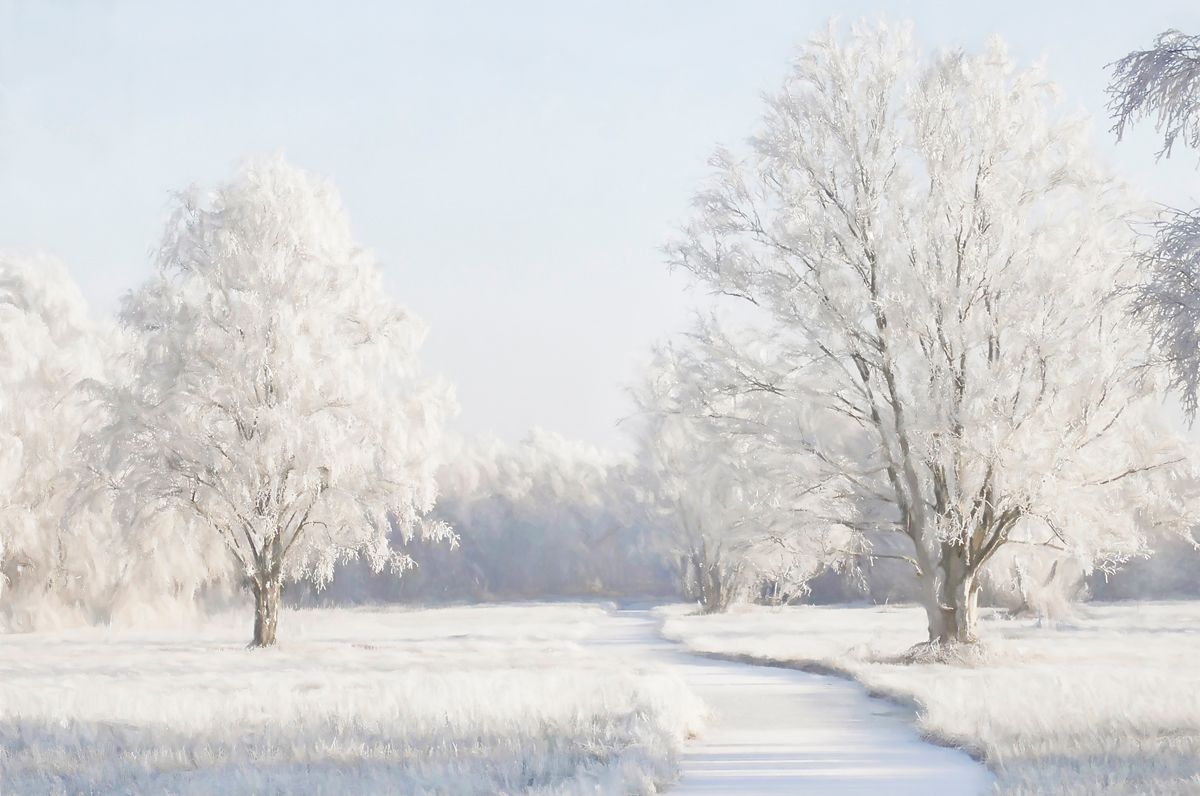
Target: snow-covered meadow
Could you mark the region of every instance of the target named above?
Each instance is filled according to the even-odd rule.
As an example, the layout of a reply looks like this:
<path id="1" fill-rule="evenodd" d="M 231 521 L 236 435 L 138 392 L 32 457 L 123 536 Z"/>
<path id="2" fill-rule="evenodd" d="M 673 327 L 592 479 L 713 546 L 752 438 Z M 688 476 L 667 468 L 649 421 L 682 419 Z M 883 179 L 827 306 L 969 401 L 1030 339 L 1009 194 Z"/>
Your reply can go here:
<path id="1" fill-rule="evenodd" d="M 972 750 L 996 773 L 998 791 L 1007 794 L 1193 794 L 1200 791 L 1200 647 L 1200 602 L 1096 603 L 1078 607 L 1071 619 L 1049 624 L 988 614 L 982 624 L 983 643 L 977 659 L 958 664 L 900 662 L 899 658 L 925 633 L 925 615 L 918 607 L 740 607 L 725 615 L 698 616 L 676 609 L 665 610 L 664 633 L 697 651 L 750 658 L 851 676 L 872 691 L 915 706 L 917 726 L 932 739 Z"/>
<path id="2" fill-rule="evenodd" d="M 362 21 L 341 42 L 308 40 L 267 11 L 260 34 L 239 10 L 201 19 L 96 19 L 72 42 L 61 18 L 13 17 L 35 45 L 11 58 L 0 26 L 14 136 L 0 136 L 0 208 L 0 337 L 0 793 L 155 793 L 654 794 L 676 783 L 682 793 L 985 793 L 1200 793 L 1199 604 L 1110 605 L 1089 598 L 1200 596 L 1200 449 L 1185 428 L 1200 409 L 1200 216 L 1119 164 L 1144 141 L 1111 148 L 1136 127 L 1171 148 L 1200 151 L 1200 17 L 1134 26 L 1103 15 L 1104 35 L 1059 36 L 1043 60 L 1020 29 L 1014 47 L 938 19 L 927 40 L 903 20 L 796 25 L 794 58 L 766 45 L 788 16 L 755 21 L 752 48 L 781 73 L 729 88 L 762 100 L 757 114 L 715 90 L 754 61 L 724 41 L 704 47 L 697 33 L 737 29 L 694 3 L 672 9 L 670 24 L 585 24 L 575 36 L 553 24 L 444 15 L 452 34 L 432 36 L 403 12 Z M 1053 81 L 1065 54 L 1090 78 L 1103 133 Z M 413 51 L 409 29 L 441 45 L 488 31 L 463 54 L 442 46 L 413 66 L 383 57 Z M 136 68 L 105 70 L 90 45 L 121 29 L 135 34 L 102 53 L 137 52 Z M 219 46 L 193 78 L 235 104 L 193 89 L 176 54 Z M 662 74 L 699 82 L 667 85 L 631 47 L 641 38 L 665 56 Z M 445 608 L 455 601 L 603 599 L 622 606 L 558 602 Z M 771 609 L 744 606 L 863 599 L 877 607 Z M 677 306 L 653 279 L 664 264 L 689 287 Z M 409 80 L 438 101 L 423 113 L 397 92 Z M 187 130 L 202 147 L 155 147 L 165 130 Z M 104 90 L 144 74 L 170 78 L 116 96 Z M 546 70 L 542 86 L 506 68 L 528 62 Z M 558 141 L 580 145 L 539 163 L 518 141 L 552 154 Z M 57 130 L 113 131 L 98 147 Z M 873 701 L 859 685 L 797 668 L 856 679 L 902 706 Z M 347 22 L 322 10 L 307 22 L 325 32 Z M 415 139 L 388 125 L 386 107 L 402 111 Z M 644 84 L 655 90 L 623 115 L 617 106 Z M 37 107 L 106 111 L 71 121 Z M 619 29 L 585 67 L 589 39 Z M 223 180 L 213 164 L 240 159 Z M 695 186 L 687 215 L 679 187 Z"/>
<path id="3" fill-rule="evenodd" d="M 405 611 L 380 609 L 295 611 L 284 617 L 285 639 L 272 650 L 247 648 L 244 615 L 220 615 L 201 625 L 153 630 L 82 629 L 8 636 L 0 647 L 0 790 L 6 793 L 176 793 L 255 792 L 459 794 L 546 793 L 649 793 L 676 778 L 676 753 L 703 716 L 701 705 L 675 676 L 577 645 L 604 614 L 595 606 L 537 604 Z"/>

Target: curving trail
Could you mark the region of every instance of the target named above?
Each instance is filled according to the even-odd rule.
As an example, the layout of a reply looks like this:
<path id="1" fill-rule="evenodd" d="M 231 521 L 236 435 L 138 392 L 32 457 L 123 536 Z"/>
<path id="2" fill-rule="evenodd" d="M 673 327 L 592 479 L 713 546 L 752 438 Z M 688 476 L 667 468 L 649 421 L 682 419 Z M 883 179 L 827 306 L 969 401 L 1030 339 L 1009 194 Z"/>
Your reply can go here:
<path id="1" fill-rule="evenodd" d="M 710 659 L 690 653 L 659 635 L 659 623 L 648 610 L 617 610 L 586 644 L 600 645 L 617 654 L 635 656 L 679 673 L 715 713 L 707 731 L 684 751 L 681 779 L 670 794 L 819 794 L 827 796 L 854 794 L 949 796 L 991 793 L 993 779 L 986 769 L 964 753 L 924 742 L 907 722 L 904 710 L 883 700 L 871 698 L 856 683 L 805 672 Z"/>

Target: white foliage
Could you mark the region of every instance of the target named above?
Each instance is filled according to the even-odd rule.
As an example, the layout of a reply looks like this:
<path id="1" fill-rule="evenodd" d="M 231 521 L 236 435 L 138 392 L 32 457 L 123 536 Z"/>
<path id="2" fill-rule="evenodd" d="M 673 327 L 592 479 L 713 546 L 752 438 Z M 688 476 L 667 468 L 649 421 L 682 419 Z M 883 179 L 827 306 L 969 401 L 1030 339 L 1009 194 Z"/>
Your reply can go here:
<path id="1" fill-rule="evenodd" d="M 635 396 L 638 406 L 639 482 L 665 536 L 662 540 L 680 563 L 685 588 L 708 611 L 722 611 L 752 588 L 765 584 L 788 595 L 804 591 L 807 582 L 825 566 L 838 566 L 855 540 L 841 518 L 849 516 L 849 507 L 838 505 L 845 486 L 840 476 L 826 477 L 809 466 L 811 460 L 778 446 L 767 428 L 775 423 L 783 427 L 789 420 L 774 414 L 782 394 L 769 382 L 780 362 L 771 344 L 744 331 L 739 342 L 724 336 L 715 320 L 703 324 L 686 342 L 659 348 Z"/>
<path id="2" fill-rule="evenodd" d="M 124 523 L 161 522 L 171 544 L 204 549 L 220 543 L 257 592 L 286 577 L 325 585 L 338 562 L 363 556 L 373 569 L 403 570 L 412 562 L 389 544 L 390 532 L 442 540 L 450 534 L 443 525 L 422 522 L 436 496 L 434 451 L 453 401 L 448 387 L 420 377 L 416 355 L 426 327 L 388 298 L 378 264 L 354 240 L 334 187 L 276 159 L 246 165 L 233 181 L 206 195 L 194 190 L 181 196 L 158 255 L 158 274 L 126 300 L 121 320 L 137 338 L 129 380 L 110 393 L 113 421 L 95 441 L 119 487 L 117 508 Z"/>
<path id="3" fill-rule="evenodd" d="M 104 382 L 106 363 L 113 342 L 111 333 L 89 320 L 86 304 L 63 266 L 46 256 L 0 255 L 0 610 L 9 626 L 24 629 L 47 624 L 91 619 L 111 609 L 120 581 L 122 539 L 113 527 L 102 502 L 81 501 L 77 486 L 82 472 L 76 448 L 80 435 L 95 428 L 100 417 L 91 383 Z"/>
<path id="4" fill-rule="evenodd" d="M 727 352 L 730 389 L 758 397 L 733 413 L 749 434 L 791 456 L 805 455 L 814 484 L 840 478 L 854 512 L 841 520 L 862 535 L 890 528 L 911 542 L 913 563 L 923 579 L 932 637 L 972 638 L 979 570 L 1002 545 L 1019 542 L 1060 547 L 1088 565 L 1115 565 L 1142 549 L 1141 524 L 1180 520 L 1168 494 L 1172 469 L 1182 464 L 1177 440 L 1157 421 L 1155 372 L 1144 365 L 1145 337 L 1129 319 L 1126 289 L 1135 283 L 1129 222 L 1138 207 L 1096 161 L 1085 144 L 1084 122 L 1056 110 L 1053 89 L 1037 69 L 1018 71 L 997 40 L 976 56 L 954 50 L 923 58 L 905 28 L 859 25 L 843 40 L 833 30 L 804 47 L 782 89 L 771 97 L 748 158 L 718 152 L 712 184 L 696 198 L 697 218 L 669 249 L 671 261 L 717 293 L 749 300 L 761 311 L 774 353 L 764 366 L 733 348 Z"/>
<path id="5" fill-rule="evenodd" d="M 1171 372 L 1172 386 L 1180 392 L 1185 410 L 1194 417 L 1200 393 L 1200 210 L 1167 209 L 1153 224 L 1154 242 L 1144 254 L 1145 280 L 1139 287 L 1135 309 L 1149 327 L 1155 343 Z M 1194 149 L 1200 149 L 1200 38 L 1171 29 L 1158 36 L 1152 49 L 1132 52 L 1113 64 L 1113 79 L 1109 89 L 1111 111 L 1115 121 L 1113 129 L 1119 140 L 1129 124 L 1145 116 L 1153 116 L 1156 130 L 1164 136 L 1160 157 L 1169 157 L 1177 140 Z"/>
<path id="6" fill-rule="evenodd" d="M 1159 34 L 1151 49 L 1131 52 L 1112 64 L 1113 78 L 1108 91 L 1110 96 L 1109 109 L 1114 119 L 1113 131 L 1120 139 L 1130 123 L 1147 116 L 1153 117 L 1156 130 L 1163 135 L 1163 146 L 1159 153 L 1160 157 L 1169 157 L 1177 140 L 1181 139 L 1185 147 L 1200 148 L 1200 65 L 1200 37 L 1172 29 Z"/>

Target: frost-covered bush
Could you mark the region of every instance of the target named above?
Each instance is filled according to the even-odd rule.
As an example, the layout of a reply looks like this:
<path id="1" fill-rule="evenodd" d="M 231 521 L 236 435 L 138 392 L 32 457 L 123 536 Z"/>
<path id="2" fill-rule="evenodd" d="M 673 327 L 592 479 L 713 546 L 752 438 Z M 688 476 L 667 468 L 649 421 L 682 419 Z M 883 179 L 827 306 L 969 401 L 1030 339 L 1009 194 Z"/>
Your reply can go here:
<path id="1" fill-rule="evenodd" d="M 1068 556 L 1046 549 L 1021 549 L 1017 547 L 1003 551 L 994 558 L 985 574 L 982 598 L 987 604 L 1003 608 L 1012 616 L 1023 617 L 1028 616 L 1049 620 L 1061 620 L 1070 617 L 1075 605 L 1089 597 L 1087 568 Z"/>

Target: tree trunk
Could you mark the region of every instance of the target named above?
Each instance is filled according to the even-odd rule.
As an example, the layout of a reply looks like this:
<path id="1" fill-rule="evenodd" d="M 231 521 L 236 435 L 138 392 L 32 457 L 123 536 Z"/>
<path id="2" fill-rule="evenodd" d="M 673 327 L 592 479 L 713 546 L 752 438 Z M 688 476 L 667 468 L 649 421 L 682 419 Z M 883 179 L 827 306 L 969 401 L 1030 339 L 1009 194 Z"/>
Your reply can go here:
<path id="1" fill-rule="evenodd" d="M 725 612 L 738 592 L 740 573 L 740 567 L 729 567 L 724 564 L 719 548 L 714 554 L 705 541 L 697 547 L 693 547 L 689 554 L 681 557 L 681 568 L 684 580 L 685 593 L 700 602 L 702 614 Z"/>
<path id="2" fill-rule="evenodd" d="M 726 585 L 723 579 L 719 561 L 706 562 L 706 570 L 704 574 L 705 587 L 702 601 L 704 608 L 704 613 L 716 613 L 723 612 L 728 606 L 728 596 L 725 589 Z"/>
<path id="3" fill-rule="evenodd" d="M 922 574 L 922 602 L 927 614 L 928 634 L 928 639 L 930 643 L 940 642 L 948 636 L 948 620 L 951 618 L 943 604 L 941 583 L 936 573 Z"/>
<path id="4" fill-rule="evenodd" d="M 954 617 L 954 632 L 953 641 L 964 644 L 972 644 L 978 641 L 977 630 L 979 584 L 973 574 L 966 574 L 955 585 L 953 593 Z"/>
<path id="5" fill-rule="evenodd" d="M 276 634 L 279 610 L 281 601 L 281 580 L 277 578 L 267 578 L 261 581 L 255 578 L 252 586 L 256 603 L 253 644 L 256 647 L 267 647 L 276 644 Z"/>
<path id="6" fill-rule="evenodd" d="M 941 564 L 933 574 L 925 578 L 924 589 L 924 606 L 927 613 L 930 643 L 949 643 L 972 644 L 978 640 L 977 631 L 979 584 L 974 572 L 966 566 L 956 551 L 944 555 Z"/>

